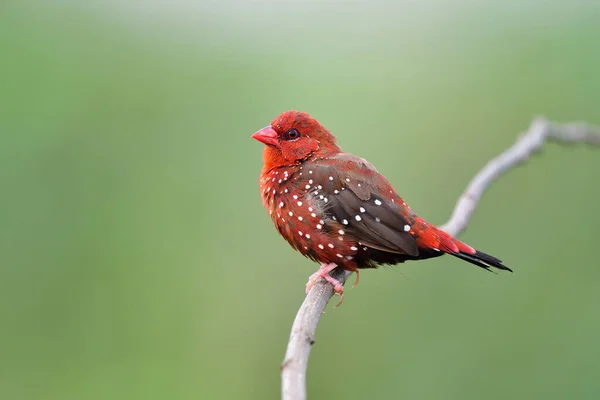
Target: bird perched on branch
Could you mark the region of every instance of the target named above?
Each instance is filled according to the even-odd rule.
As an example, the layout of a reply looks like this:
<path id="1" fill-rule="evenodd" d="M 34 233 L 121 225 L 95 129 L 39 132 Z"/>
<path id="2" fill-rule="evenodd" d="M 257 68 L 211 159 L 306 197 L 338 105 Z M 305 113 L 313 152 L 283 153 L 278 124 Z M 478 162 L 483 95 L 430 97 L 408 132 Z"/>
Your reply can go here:
<path id="1" fill-rule="evenodd" d="M 356 284 L 359 269 L 374 268 L 381 264 L 395 264 L 410 260 L 421 260 L 449 254 L 488 270 L 492 267 L 512 271 L 501 260 L 475 249 L 451 236 L 417 215 L 396 192 L 388 181 L 367 160 L 345 152 L 337 145 L 335 136 L 307 113 L 291 110 L 279 115 L 266 127 L 253 134 L 253 138 L 265 144 L 260 182 L 262 200 L 279 232 L 292 247 L 307 257 L 321 264 L 319 270 L 309 278 L 306 288 L 307 293 L 319 278 L 323 278 L 332 284 L 336 293 L 343 299 L 343 285 L 328 274 L 337 267 L 357 273 Z"/>

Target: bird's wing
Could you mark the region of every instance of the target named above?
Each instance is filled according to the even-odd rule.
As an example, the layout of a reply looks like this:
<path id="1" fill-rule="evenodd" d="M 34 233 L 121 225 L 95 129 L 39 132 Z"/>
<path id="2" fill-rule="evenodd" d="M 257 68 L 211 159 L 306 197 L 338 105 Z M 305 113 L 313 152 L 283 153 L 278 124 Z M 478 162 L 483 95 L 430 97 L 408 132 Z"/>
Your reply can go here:
<path id="1" fill-rule="evenodd" d="M 419 251 L 416 240 L 408 231 L 410 227 L 410 217 L 403 212 L 403 208 L 392 200 L 397 196 L 389 183 L 373 166 L 364 159 L 345 153 L 341 153 L 334 157 L 318 160 L 312 163 L 305 163 L 303 169 L 305 179 L 321 183 L 313 185 L 307 196 L 316 209 L 324 216 L 325 225 L 333 229 L 343 229 L 347 238 L 351 237 L 363 245 L 387 252 L 419 256 Z"/>

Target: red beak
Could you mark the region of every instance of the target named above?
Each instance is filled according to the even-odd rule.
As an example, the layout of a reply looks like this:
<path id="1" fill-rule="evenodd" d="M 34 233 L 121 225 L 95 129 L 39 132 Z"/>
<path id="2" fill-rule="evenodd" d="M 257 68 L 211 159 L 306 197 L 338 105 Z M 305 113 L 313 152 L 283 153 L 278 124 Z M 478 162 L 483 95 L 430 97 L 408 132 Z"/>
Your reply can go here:
<path id="1" fill-rule="evenodd" d="M 253 134 L 251 137 L 267 145 L 271 145 L 278 146 L 277 136 L 278 136 L 277 132 L 273 130 L 270 125 Z"/>

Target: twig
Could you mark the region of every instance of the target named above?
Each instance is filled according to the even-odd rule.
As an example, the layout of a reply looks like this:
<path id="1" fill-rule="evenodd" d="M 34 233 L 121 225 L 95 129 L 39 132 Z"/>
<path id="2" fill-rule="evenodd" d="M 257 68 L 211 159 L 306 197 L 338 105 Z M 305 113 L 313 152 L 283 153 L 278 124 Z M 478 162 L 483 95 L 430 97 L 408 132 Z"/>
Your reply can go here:
<path id="1" fill-rule="evenodd" d="M 585 143 L 600 146 L 600 127 L 596 127 L 580 122 L 564 124 L 553 123 L 542 117 L 534 119 L 527 131 L 522 133 L 514 145 L 488 163 L 471 181 L 457 203 L 449 221 L 439 228 L 456 237 L 464 231 L 484 192 L 490 184 L 511 168 L 528 160 L 534 152 L 538 152 L 546 141 L 553 141 L 567 143 Z M 320 280 L 313 287 L 306 297 L 297 314 L 293 324 L 284 360 L 281 366 L 282 386 L 282 400 L 306 400 L 306 374 L 309 355 L 318 323 L 323 312 L 333 294 L 333 286 L 324 280 Z M 330 274 L 344 284 L 351 272 L 336 269 Z"/>
<path id="2" fill-rule="evenodd" d="M 580 142 L 596 145 L 600 145 L 600 128 L 590 126 L 584 123 L 555 124 L 542 117 L 535 118 L 527 131 L 521 134 L 516 143 L 510 148 L 489 162 L 471 181 L 457 203 L 449 221 L 439 228 L 454 236 L 460 235 L 467 226 L 484 192 L 490 184 L 511 168 L 527 161 L 533 153 L 538 152 L 547 140 L 553 140 L 559 142 L 573 143 Z"/>

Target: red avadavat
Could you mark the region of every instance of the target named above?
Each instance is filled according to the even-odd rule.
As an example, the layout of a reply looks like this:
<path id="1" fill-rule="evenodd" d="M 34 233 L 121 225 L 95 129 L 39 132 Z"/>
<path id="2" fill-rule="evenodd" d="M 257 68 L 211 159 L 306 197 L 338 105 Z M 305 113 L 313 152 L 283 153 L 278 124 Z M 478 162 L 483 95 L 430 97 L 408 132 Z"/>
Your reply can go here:
<path id="1" fill-rule="evenodd" d="M 486 269 L 495 268 L 511 271 L 501 260 L 475 249 L 453 237 L 415 214 L 388 182 L 368 161 L 354 155 L 343 152 L 330 132 L 307 113 L 296 111 L 287 111 L 275 118 L 270 125 L 253 134 L 253 138 L 265 144 L 260 184 L 262 199 L 278 231 L 292 247 L 307 257 L 321 264 L 320 269 L 308 279 L 307 292 L 321 276 L 333 285 L 336 293 L 343 297 L 343 286 L 328 273 L 338 266 L 357 273 L 361 268 L 375 268 L 381 264 L 395 264 L 410 260 L 419 260 L 449 254 Z"/>

